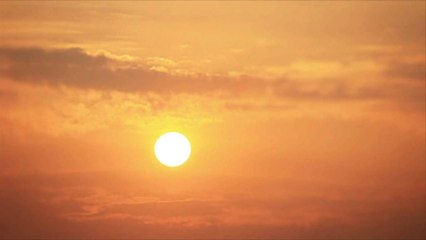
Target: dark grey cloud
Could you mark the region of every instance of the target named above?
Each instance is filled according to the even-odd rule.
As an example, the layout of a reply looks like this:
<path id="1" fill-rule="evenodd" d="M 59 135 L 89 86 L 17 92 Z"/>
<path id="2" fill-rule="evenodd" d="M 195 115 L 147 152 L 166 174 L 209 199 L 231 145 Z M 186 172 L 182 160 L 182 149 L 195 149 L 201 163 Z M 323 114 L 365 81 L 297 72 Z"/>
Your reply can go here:
<path id="1" fill-rule="evenodd" d="M 77 48 L 47 50 L 39 48 L 0 48 L 0 61 L 5 63 L 5 67 L 0 69 L 0 76 L 18 81 L 36 83 L 43 83 L 55 86 L 62 85 L 83 88 L 88 88 L 106 90 L 114 90 L 130 92 L 143 92 L 147 91 L 162 92 L 191 92 L 200 93 L 217 90 L 242 91 L 253 89 L 259 90 L 258 88 L 263 86 L 260 81 L 248 78 L 240 79 L 235 79 L 219 77 L 212 77 L 203 75 L 193 76 L 179 76 L 161 72 L 149 70 L 149 66 L 127 67 L 118 67 L 114 68 L 110 66 L 121 64 L 117 60 L 101 55 L 93 56 L 86 53 L 81 49 Z"/>
<path id="2" fill-rule="evenodd" d="M 0 62 L 4 66 L 0 68 L 0 77 L 20 82 L 26 82 L 36 84 L 46 84 L 52 86 L 67 86 L 85 89 L 114 90 L 128 92 L 187 93 L 202 94 L 216 91 L 220 91 L 236 97 L 242 94 L 264 95 L 270 93 L 282 98 L 302 100 L 328 100 L 332 101 L 349 100 L 362 100 L 376 98 L 387 98 L 400 99 L 411 94 L 413 90 L 406 86 L 402 86 L 400 91 L 394 90 L 397 85 L 392 84 L 391 77 L 388 85 L 384 86 L 373 85 L 363 86 L 352 84 L 358 81 L 350 76 L 346 79 L 325 79 L 319 82 L 281 78 L 273 80 L 268 80 L 256 77 L 244 76 L 237 77 L 221 76 L 210 76 L 205 74 L 185 75 L 174 74 L 150 70 L 150 66 L 130 64 L 102 55 L 91 55 L 79 48 L 58 49 L 26 48 L 16 48 L 0 47 Z M 392 64 L 385 73 L 394 76 L 402 76 L 407 78 L 424 79 L 424 66 L 420 64 Z"/>
<path id="3" fill-rule="evenodd" d="M 397 77 L 410 80 L 425 81 L 426 77 L 426 69 L 425 62 L 403 63 L 405 62 L 391 62 L 386 72 L 388 76 L 393 77 Z"/>
<path id="4" fill-rule="evenodd" d="M 299 81 L 282 81 L 275 84 L 274 91 L 277 96 L 284 98 L 289 98 L 301 100 L 319 100 L 317 99 L 326 100 L 363 100 L 378 98 L 384 98 L 388 97 L 386 91 L 383 91 L 384 89 L 369 87 L 353 87 L 350 82 L 340 79 L 331 79 L 326 83 L 317 83 L 312 87 L 306 88 L 304 84 Z"/>
<path id="5" fill-rule="evenodd" d="M 96 56 L 87 55 L 82 49 L 75 48 L 69 49 L 64 49 L 46 50 L 38 48 L 17 48 L 13 49 L 9 48 L 1 48 L 0 55 L 8 66 L 0 71 L 2 75 L 17 81 L 46 83 L 50 85 L 65 85 L 83 88 L 108 89 L 113 89 L 127 91 L 143 88 L 145 80 L 148 79 L 153 82 L 159 78 L 164 78 L 164 74 L 140 70 L 121 70 L 114 71 L 108 67 L 108 63 L 114 61 L 102 55 Z"/>

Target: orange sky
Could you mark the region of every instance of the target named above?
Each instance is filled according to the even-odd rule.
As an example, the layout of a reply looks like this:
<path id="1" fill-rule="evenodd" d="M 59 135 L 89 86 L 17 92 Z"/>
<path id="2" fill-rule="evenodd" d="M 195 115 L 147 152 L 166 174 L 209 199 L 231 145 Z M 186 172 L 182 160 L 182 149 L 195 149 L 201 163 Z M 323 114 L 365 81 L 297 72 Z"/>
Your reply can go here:
<path id="1" fill-rule="evenodd" d="M 0 2 L 0 238 L 108 238 L 323 239 L 395 239 L 425 238 L 425 2 L 285 2 Z M 155 140 L 166 131 L 180 131 L 190 139 L 193 151 L 188 163 L 178 168 L 166 168 L 155 159 L 153 151 Z"/>

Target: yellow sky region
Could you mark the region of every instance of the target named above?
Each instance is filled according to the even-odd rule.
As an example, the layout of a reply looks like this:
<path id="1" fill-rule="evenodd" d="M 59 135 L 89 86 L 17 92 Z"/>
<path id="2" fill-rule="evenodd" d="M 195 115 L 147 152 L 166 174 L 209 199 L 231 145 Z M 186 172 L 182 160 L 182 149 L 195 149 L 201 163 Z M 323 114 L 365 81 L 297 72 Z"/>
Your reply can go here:
<path id="1" fill-rule="evenodd" d="M 158 2 L 0 2 L 0 210 L 0 238 L 195 238 L 354 239 L 425 238 L 425 2 L 398 2 Z M 189 161 L 177 168 L 168 168 L 159 163 L 154 156 L 154 145 L 159 136 L 168 131 L 180 131 L 191 141 L 192 151 Z"/>

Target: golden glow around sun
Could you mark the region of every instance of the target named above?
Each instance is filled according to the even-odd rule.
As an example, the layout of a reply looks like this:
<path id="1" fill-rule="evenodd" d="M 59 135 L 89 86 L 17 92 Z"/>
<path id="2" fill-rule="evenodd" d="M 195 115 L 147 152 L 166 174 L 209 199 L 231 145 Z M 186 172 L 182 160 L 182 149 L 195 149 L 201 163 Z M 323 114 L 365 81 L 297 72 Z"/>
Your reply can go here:
<path id="1" fill-rule="evenodd" d="M 158 160 L 163 164 L 169 167 L 176 167 L 181 165 L 187 161 L 191 153 L 191 147 L 190 143 L 186 137 L 182 134 L 177 132 L 169 132 L 164 134 L 156 141 L 155 148 L 155 154 Z"/>

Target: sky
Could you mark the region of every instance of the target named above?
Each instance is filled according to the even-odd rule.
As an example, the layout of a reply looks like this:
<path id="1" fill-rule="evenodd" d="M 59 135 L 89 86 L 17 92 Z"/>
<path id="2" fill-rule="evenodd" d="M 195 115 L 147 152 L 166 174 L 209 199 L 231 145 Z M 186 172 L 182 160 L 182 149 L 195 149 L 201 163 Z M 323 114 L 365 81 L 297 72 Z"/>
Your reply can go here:
<path id="1" fill-rule="evenodd" d="M 0 238 L 56 239 L 61 238 L 158 239 L 425 239 L 425 1 L 299 2 L 285 1 L 189 2 L 26 2 L 2 1 L 0 5 Z M 192 146 L 192 156 L 182 167 L 167 168 L 154 157 L 154 145 L 157 138 L 167 131 L 178 131 L 187 136 Z"/>

